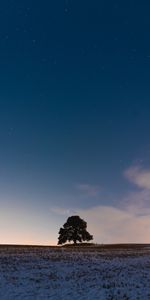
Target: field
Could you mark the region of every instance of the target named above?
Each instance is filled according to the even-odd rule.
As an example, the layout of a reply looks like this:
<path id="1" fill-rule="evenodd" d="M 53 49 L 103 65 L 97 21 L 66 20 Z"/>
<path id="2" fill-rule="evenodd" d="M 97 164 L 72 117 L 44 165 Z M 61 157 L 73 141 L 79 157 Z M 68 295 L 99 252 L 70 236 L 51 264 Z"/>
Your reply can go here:
<path id="1" fill-rule="evenodd" d="M 63 248 L 55 247 L 5 246 L 0 246 L 0 300 L 20 300 L 25 299 L 29 300 L 34 299 L 38 300 L 57 299 L 72 300 L 76 299 L 103 300 L 125 300 L 129 299 L 134 300 L 145 300 L 150 299 L 150 245 L 106 245 L 108 246 L 74 247 L 67 247 Z"/>

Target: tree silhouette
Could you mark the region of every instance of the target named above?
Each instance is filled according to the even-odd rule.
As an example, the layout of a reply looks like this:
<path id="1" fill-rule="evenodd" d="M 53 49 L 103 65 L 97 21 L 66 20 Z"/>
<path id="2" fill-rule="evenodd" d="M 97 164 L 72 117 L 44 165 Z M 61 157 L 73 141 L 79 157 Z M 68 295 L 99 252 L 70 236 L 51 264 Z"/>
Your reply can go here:
<path id="1" fill-rule="evenodd" d="M 63 226 L 63 228 L 60 228 L 59 233 L 58 241 L 58 245 L 64 244 L 68 241 L 73 241 L 75 245 L 77 242 L 77 241 L 81 243 L 83 241 L 89 241 L 93 239 L 93 236 L 86 230 L 87 226 L 87 223 L 82 219 L 78 216 L 72 216 L 68 218 L 67 221 Z"/>

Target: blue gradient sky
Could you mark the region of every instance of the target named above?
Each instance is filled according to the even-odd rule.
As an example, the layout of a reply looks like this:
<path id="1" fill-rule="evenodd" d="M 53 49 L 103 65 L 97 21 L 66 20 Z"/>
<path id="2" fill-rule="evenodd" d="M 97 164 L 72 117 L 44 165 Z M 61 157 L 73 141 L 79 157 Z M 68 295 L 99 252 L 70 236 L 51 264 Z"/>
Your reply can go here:
<path id="1" fill-rule="evenodd" d="M 78 213 L 88 221 L 89 229 L 94 236 L 96 242 L 150 242 L 150 204 L 148 200 L 150 195 L 150 57 L 150 3 L 146 1 L 81 1 L 77 0 L 55 1 L 12 1 L 5 0 L 1 2 L 0 21 L 0 208 L 0 243 L 56 244 L 59 227 L 64 223 L 70 214 Z"/>

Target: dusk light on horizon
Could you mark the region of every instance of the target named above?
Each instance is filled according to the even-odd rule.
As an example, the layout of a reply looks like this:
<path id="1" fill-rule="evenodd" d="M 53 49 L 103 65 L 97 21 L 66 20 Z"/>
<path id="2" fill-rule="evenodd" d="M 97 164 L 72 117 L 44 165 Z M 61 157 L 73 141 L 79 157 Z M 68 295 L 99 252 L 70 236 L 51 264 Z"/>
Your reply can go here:
<path id="1" fill-rule="evenodd" d="M 59 228 L 65 223 L 68 217 L 76 215 L 87 221 L 87 228 L 94 238 L 94 243 L 100 244 L 123 243 L 150 243 L 150 40 L 149 36 L 150 22 L 150 1 L 98 1 L 61 0 L 53 1 L 10 1 L 6 0 L 1 2 L 0 19 L 0 208 L 0 244 L 53 245 L 57 245 Z"/>

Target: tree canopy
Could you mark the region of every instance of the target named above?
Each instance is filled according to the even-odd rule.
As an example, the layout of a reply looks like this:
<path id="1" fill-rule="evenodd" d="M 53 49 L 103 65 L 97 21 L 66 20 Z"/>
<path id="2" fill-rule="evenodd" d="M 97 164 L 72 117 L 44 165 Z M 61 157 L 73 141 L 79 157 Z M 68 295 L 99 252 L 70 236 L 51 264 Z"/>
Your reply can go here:
<path id="1" fill-rule="evenodd" d="M 87 230 L 87 223 L 82 219 L 78 216 L 72 216 L 68 218 L 66 222 L 60 230 L 59 229 L 58 245 L 65 244 L 68 240 L 69 242 L 73 241 L 75 245 L 78 241 L 80 243 L 84 241 L 89 241 L 93 239 L 93 237 Z"/>

